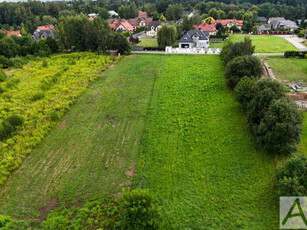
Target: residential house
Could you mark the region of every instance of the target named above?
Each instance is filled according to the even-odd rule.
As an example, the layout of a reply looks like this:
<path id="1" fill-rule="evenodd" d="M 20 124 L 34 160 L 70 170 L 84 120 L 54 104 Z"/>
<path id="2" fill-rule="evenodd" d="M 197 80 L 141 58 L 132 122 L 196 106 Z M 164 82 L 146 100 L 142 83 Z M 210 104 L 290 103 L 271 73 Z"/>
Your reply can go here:
<path id="1" fill-rule="evenodd" d="M 149 22 L 149 23 L 147 27 L 146 34 L 149 37 L 157 37 L 158 30 L 162 27 L 162 22 L 160 21 L 153 21 Z"/>
<path id="2" fill-rule="evenodd" d="M 223 26 L 230 28 L 235 25 L 236 26 L 241 30 L 244 22 L 243 20 L 231 19 L 225 19 L 221 20 L 216 20 L 210 23 L 215 23 L 215 25 L 219 23 Z"/>
<path id="3" fill-rule="evenodd" d="M 270 25 L 258 25 L 257 28 L 257 33 L 260 34 L 269 34 L 269 32 L 271 29 Z"/>
<path id="4" fill-rule="evenodd" d="M 216 27 L 214 23 L 209 24 L 205 23 L 201 23 L 203 24 L 195 25 L 194 24 L 194 28 L 197 30 L 206 31 L 204 32 L 209 32 L 209 35 L 216 35 Z"/>
<path id="5" fill-rule="evenodd" d="M 138 17 L 141 18 L 147 18 L 147 12 L 145 12 L 139 11 L 139 13 Z"/>
<path id="6" fill-rule="evenodd" d="M 269 18 L 270 19 L 266 22 L 269 24 L 271 24 L 272 21 L 276 21 L 285 20 L 285 18 L 283 17 L 273 17 Z"/>
<path id="7" fill-rule="evenodd" d="M 18 31 L 4 31 L 4 34 L 5 32 L 8 37 L 9 37 L 13 35 L 20 36 L 21 36 L 21 34 L 20 30 L 16 30 Z"/>
<path id="8" fill-rule="evenodd" d="M 53 34 L 54 26 L 52 25 L 43 25 L 45 26 L 41 26 L 37 27 L 37 28 L 34 32 L 32 36 L 32 39 L 37 40 L 41 39 L 42 38 L 47 38 L 49 36 L 53 38 L 54 38 L 54 32 Z"/>
<path id="9" fill-rule="evenodd" d="M 111 29 L 115 31 L 119 31 L 124 32 L 128 31 L 129 32 L 133 32 L 134 30 L 133 26 L 126 20 L 124 19 L 108 19 L 108 22 Z"/>
<path id="10" fill-rule="evenodd" d="M 133 27 L 135 29 L 142 27 L 144 27 L 148 26 L 149 22 L 153 21 L 153 18 L 147 18 L 149 17 L 144 18 L 144 17 L 141 18 L 137 17 L 139 18 L 128 19 L 128 21 Z"/>
<path id="11" fill-rule="evenodd" d="M 265 17 L 257 17 L 257 21 L 260 23 L 267 23 L 268 19 Z"/>
<path id="12" fill-rule="evenodd" d="M 187 16 L 188 18 L 189 19 L 193 17 L 195 15 L 193 11 L 184 11 L 183 14 L 183 16 Z"/>
<path id="13" fill-rule="evenodd" d="M 187 32 L 178 40 L 179 46 L 179 48 L 208 48 L 209 46 L 209 32 L 197 30 L 191 30 Z"/>
<path id="14" fill-rule="evenodd" d="M 108 12 L 110 16 L 110 17 L 115 18 L 113 17 L 118 17 L 118 13 L 112 10 L 110 11 L 108 11 Z"/>
<path id="15" fill-rule="evenodd" d="M 92 14 L 88 14 L 88 18 L 91 20 L 92 20 L 100 15 L 96 13 L 90 13 Z"/>
<path id="16" fill-rule="evenodd" d="M 284 19 L 286 18 L 270 18 L 269 21 L 268 20 L 271 29 L 276 31 L 277 30 L 287 30 L 294 31 L 294 30 L 299 28 L 296 23 L 296 22 L 289 20 Z"/>

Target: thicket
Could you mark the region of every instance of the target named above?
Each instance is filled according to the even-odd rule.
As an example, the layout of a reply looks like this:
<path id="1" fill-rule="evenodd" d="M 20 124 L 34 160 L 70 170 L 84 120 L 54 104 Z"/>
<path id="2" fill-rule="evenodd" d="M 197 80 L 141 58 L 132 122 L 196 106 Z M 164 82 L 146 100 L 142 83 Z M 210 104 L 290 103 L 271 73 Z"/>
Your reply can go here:
<path id="1" fill-rule="evenodd" d="M 277 192 L 279 196 L 306 196 L 307 194 L 307 157 L 303 155 L 298 155 L 300 156 L 293 156 L 288 159 L 287 159 L 285 163 L 278 167 L 276 174 L 277 182 Z"/>
<path id="2" fill-rule="evenodd" d="M 154 230 L 159 228 L 160 212 L 160 207 L 156 199 L 150 194 L 148 190 L 137 189 L 132 191 L 128 190 L 123 193 L 119 199 L 87 202 L 82 207 L 69 209 L 61 207 L 54 210 L 49 213 L 45 221 L 40 224 L 31 220 L 25 221 L 16 221 L 9 217 L 0 215 L 0 228 L 7 229 L 27 229 L 31 226 L 34 226 L 34 229 L 126 229 L 137 230 L 150 229 Z"/>
<path id="3" fill-rule="evenodd" d="M 248 123 L 257 142 L 258 146 L 272 153 L 282 153 L 289 154 L 295 152 L 300 139 L 300 135 L 302 131 L 303 114 L 294 103 L 285 97 L 285 88 L 281 83 L 268 79 L 264 79 L 258 80 L 264 70 L 258 58 L 251 56 L 254 48 L 248 38 L 244 42 L 234 44 L 228 43 L 225 50 L 221 54 L 221 59 L 227 63 L 226 68 L 225 75 L 228 87 L 235 91 L 237 101 L 241 103 L 243 108 L 247 112 Z M 236 55 L 229 55 L 230 59 L 225 60 L 227 54 L 231 54 L 232 52 Z M 247 52 L 251 55 L 246 55 Z"/>
<path id="4" fill-rule="evenodd" d="M 302 58 L 306 58 L 307 52 L 307 51 L 287 51 L 284 53 L 284 57 L 287 58 L 294 58 L 298 57 Z"/>
<path id="5" fill-rule="evenodd" d="M 19 116 L 14 114 L 15 115 L 11 115 L 5 119 L 4 119 L 0 125 L 0 141 L 6 140 L 8 138 L 14 134 L 18 129 L 19 128 L 23 125 L 23 118 Z"/>

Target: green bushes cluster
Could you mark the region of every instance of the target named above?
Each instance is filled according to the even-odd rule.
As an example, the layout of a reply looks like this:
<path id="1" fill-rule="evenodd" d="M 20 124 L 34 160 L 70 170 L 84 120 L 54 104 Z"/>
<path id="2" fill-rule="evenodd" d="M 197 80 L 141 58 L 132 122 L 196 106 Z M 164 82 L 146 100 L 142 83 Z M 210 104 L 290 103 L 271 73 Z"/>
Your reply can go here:
<path id="1" fill-rule="evenodd" d="M 130 230 L 153 229 L 158 229 L 159 225 L 160 218 L 160 208 L 157 202 L 150 194 L 148 190 L 136 189 L 136 190 L 124 192 L 119 201 L 120 206 L 121 226 L 124 229 Z"/>
<path id="2" fill-rule="evenodd" d="M 0 126 L 0 141 L 4 140 L 8 138 L 14 134 L 18 129 L 19 128 L 23 125 L 23 118 L 17 115 L 12 115 L 3 120 Z"/>
<path id="3" fill-rule="evenodd" d="M 307 51 L 287 51 L 285 52 L 284 53 L 284 57 L 287 58 L 294 58 L 298 57 L 301 58 L 305 58 L 305 57 L 307 53 Z"/>
<path id="4" fill-rule="evenodd" d="M 300 156 L 293 156 L 288 159 L 284 164 L 277 169 L 276 178 L 277 176 L 277 192 L 279 196 L 305 196 L 307 193 L 307 157 L 303 155 L 298 155 Z"/>
<path id="5" fill-rule="evenodd" d="M 0 83 L 5 81 L 6 79 L 6 75 L 3 69 L 0 68 Z"/>
<path id="6" fill-rule="evenodd" d="M 258 80 L 263 72 L 263 68 L 259 59 L 255 57 L 251 56 L 255 47 L 252 47 L 250 39 L 245 39 L 245 41 L 233 44 L 228 42 L 225 49 L 221 54 L 222 60 L 227 63 L 226 68 L 225 75 L 228 87 L 234 89 L 237 101 L 241 103 L 243 108 L 247 112 L 248 122 L 253 134 L 256 138 L 258 146 L 272 153 L 284 153 L 289 154 L 295 152 L 300 139 L 300 135 L 302 131 L 303 114 L 294 103 L 285 97 L 285 87 L 279 82 L 267 79 Z"/>

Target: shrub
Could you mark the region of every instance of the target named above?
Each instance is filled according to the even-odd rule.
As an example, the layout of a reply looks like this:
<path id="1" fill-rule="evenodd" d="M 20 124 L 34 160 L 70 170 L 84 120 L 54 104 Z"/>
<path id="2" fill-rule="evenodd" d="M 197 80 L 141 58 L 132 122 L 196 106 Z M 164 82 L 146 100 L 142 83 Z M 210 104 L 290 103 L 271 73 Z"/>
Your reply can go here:
<path id="1" fill-rule="evenodd" d="M 249 37 L 245 37 L 243 42 L 240 42 L 234 43 L 230 50 L 229 57 L 230 60 L 234 59 L 236 57 L 248 55 L 252 55 L 254 52 L 255 48 L 256 47 L 252 45 L 252 42 L 250 38 Z"/>
<path id="2" fill-rule="evenodd" d="M 261 76 L 263 72 L 263 68 L 261 63 L 259 59 L 257 57 L 251 56 L 239 56 L 241 57 L 237 57 L 228 63 L 226 67 L 225 75 L 228 87 L 232 89 L 237 85 L 241 78 L 245 77 L 243 76 L 249 77 L 253 77 L 257 78 Z"/>
<path id="3" fill-rule="evenodd" d="M 307 157 L 303 155 L 301 155 L 294 157 L 295 156 L 290 157 L 282 166 L 278 167 L 276 174 L 277 180 L 277 192 L 279 196 L 305 196 L 307 193 Z"/>
<path id="4" fill-rule="evenodd" d="M 247 77 L 245 75 L 239 82 L 235 88 L 235 93 L 236 99 L 242 106 L 244 110 L 247 110 L 247 108 L 254 95 L 254 84 L 256 83 L 256 79 Z"/>
<path id="5" fill-rule="evenodd" d="M 249 124 L 254 132 L 255 130 L 260 123 L 261 120 L 264 116 L 266 111 L 269 107 L 273 100 L 278 99 L 284 97 L 285 88 L 284 87 L 281 83 L 268 79 L 262 79 L 258 81 L 257 81 L 254 86 L 254 96 L 250 103 L 249 102 L 248 111 L 248 120 Z"/>
<path id="6" fill-rule="evenodd" d="M 18 128 L 23 125 L 23 118 L 17 115 L 12 115 L 10 116 L 4 120 L 0 126 L 0 140 L 4 140 L 8 138 L 17 131 Z"/>
<path id="7" fill-rule="evenodd" d="M 45 96 L 43 92 L 39 92 L 35 94 L 31 97 L 32 102 L 33 101 L 36 101 L 44 98 Z"/>
<path id="8" fill-rule="evenodd" d="M 158 205 L 156 200 L 150 195 L 148 190 L 136 189 L 136 190 L 124 192 L 119 201 L 120 209 L 120 215 L 122 220 L 121 224 L 124 229 L 138 230 L 139 229 L 157 229 L 159 226 L 159 222 L 160 208 Z"/>
<path id="9" fill-rule="evenodd" d="M 52 122 L 56 122 L 60 119 L 59 118 L 58 114 L 54 111 L 53 112 L 52 111 L 50 115 L 50 119 Z"/>
<path id="10" fill-rule="evenodd" d="M 226 64 L 229 62 L 227 61 L 230 61 L 229 55 L 231 50 L 231 48 L 233 44 L 230 40 L 227 40 L 220 54 L 220 57 L 222 61 Z"/>
<path id="11" fill-rule="evenodd" d="M 4 90 L 0 85 L 0 93 L 1 95 L 4 91 Z"/>
<path id="12" fill-rule="evenodd" d="M 288 99 L 284 97 L 273 101 L 265 113 L 263 118 L 260 123 L 257 129 L 257 139 L 262 147 L 268 151 L 275 153 L 284 153 L 288 154 L 297 151 L 297 145 L 300 141 L 300 135 L 302 131 L 303 114 L 297 108 L 296 104 Z"/>
<path id="13" fill-rule="evenodd" d="M 4 67 L 2 68 L 7 68 L 12 66 L 13 64 L 11 60 L 1 55 L 0 56 L 0 66 Z"/>
<path id="14" fill-rule="evenodd" d="M 48 62 L 44 59 L 42 65 L 42 67 L 47 67 L 48 66 Z"/>
<path id="15" fill-rule="evenodd" d="M 4 82 L 6 78 L 6 75 L 3 69 L 0 68 L 0 82 Z"/>
<path id="16" fill-rule="evenodd" d="M 13 219 L 11 217 L 7 216 L 0 215 L 0 228 L 5 227 L 9 222 L 13 222 Z"/>

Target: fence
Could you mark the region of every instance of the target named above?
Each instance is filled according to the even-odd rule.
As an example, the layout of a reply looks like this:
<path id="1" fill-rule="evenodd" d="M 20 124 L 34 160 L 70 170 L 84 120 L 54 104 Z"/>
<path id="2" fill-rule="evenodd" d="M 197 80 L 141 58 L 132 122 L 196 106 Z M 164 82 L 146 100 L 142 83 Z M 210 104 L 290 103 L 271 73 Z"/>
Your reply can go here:
<path id="1" fill-rule="evenodd" d="M 221 51 L 221 49 L 217 48 L 178 48 L 166 47 L 165 50 L 166 53 L 172 53 L 189 54 L 219 54 Z"/>

